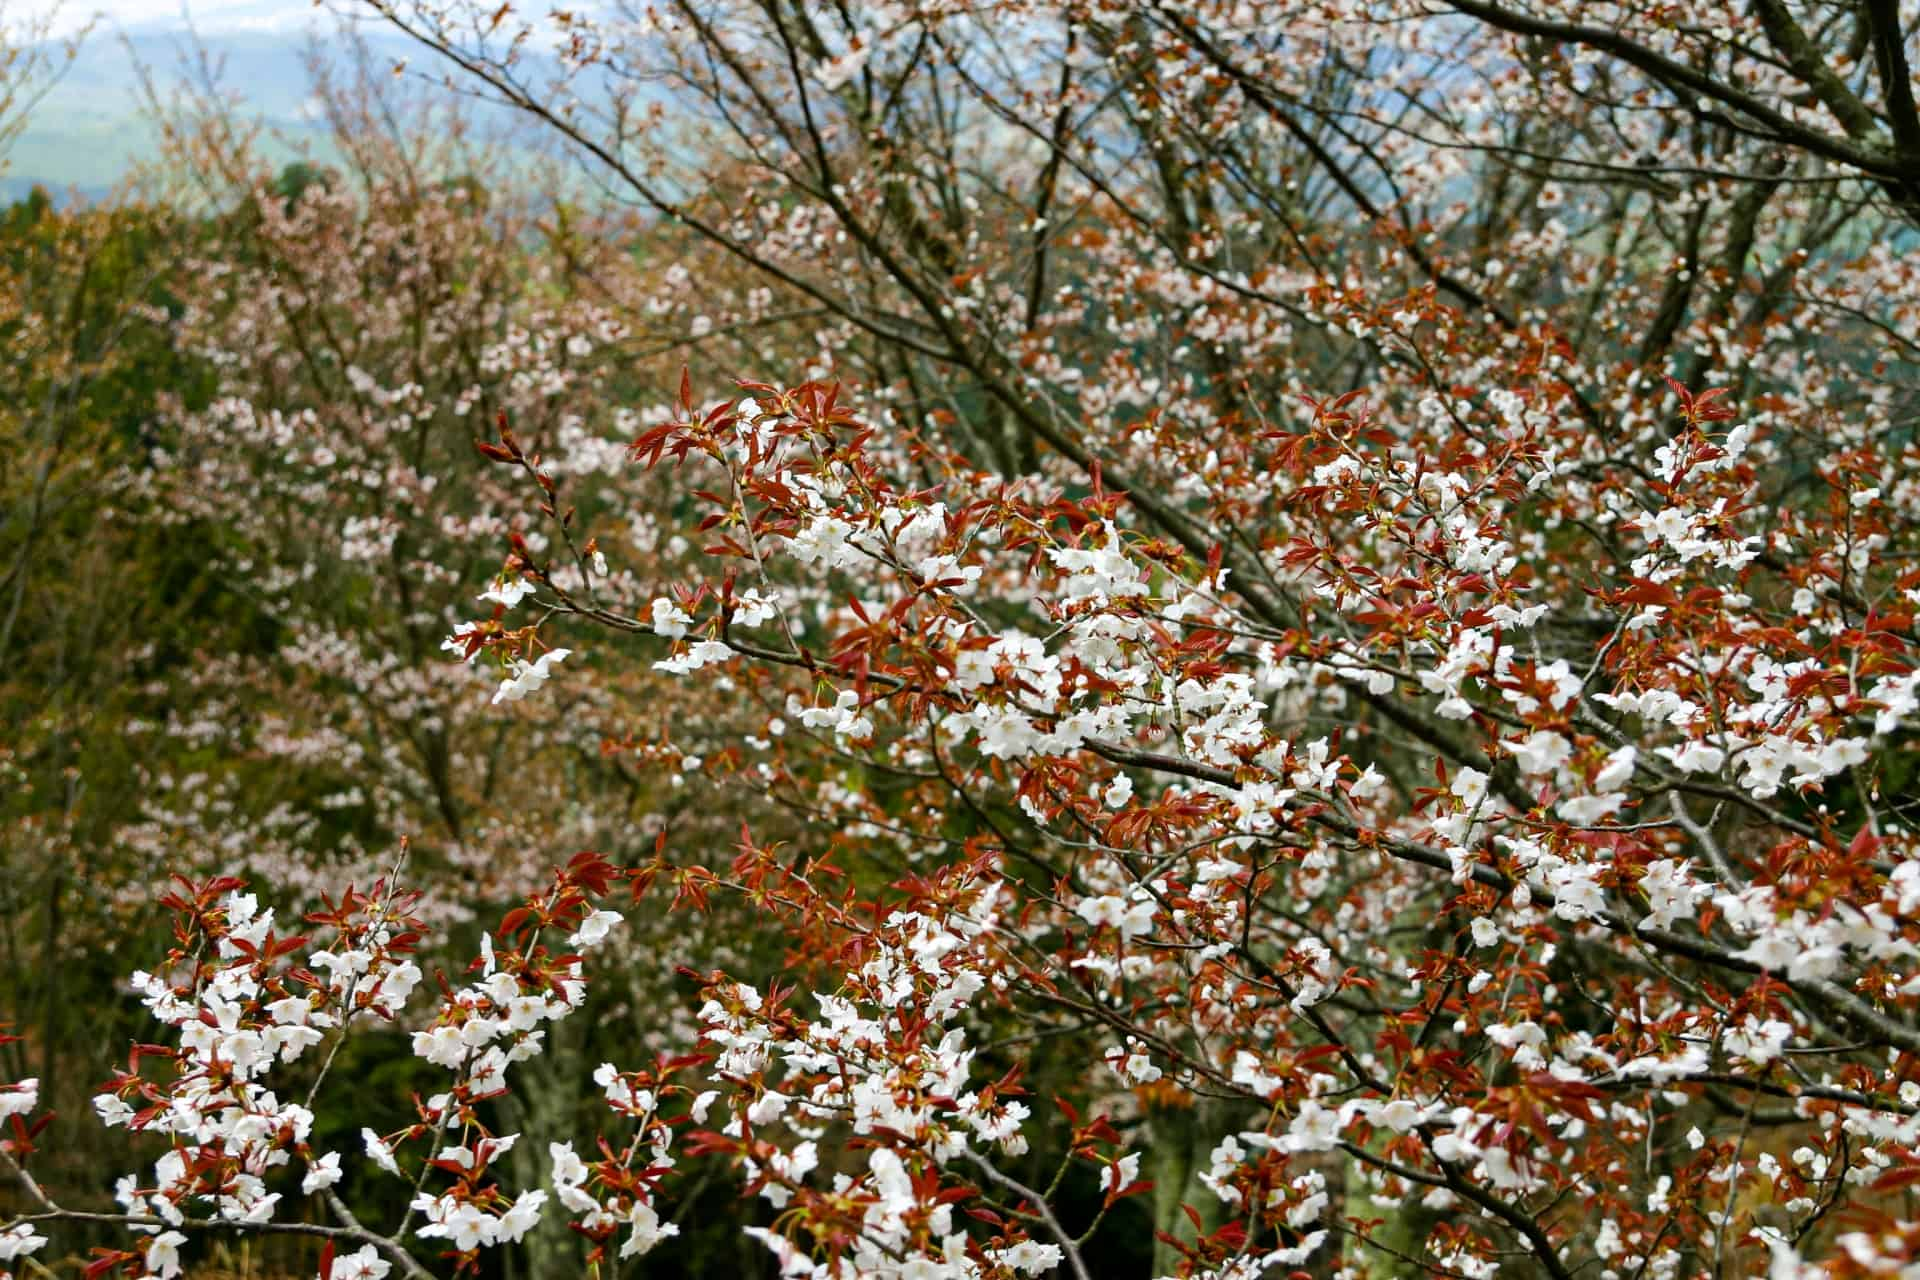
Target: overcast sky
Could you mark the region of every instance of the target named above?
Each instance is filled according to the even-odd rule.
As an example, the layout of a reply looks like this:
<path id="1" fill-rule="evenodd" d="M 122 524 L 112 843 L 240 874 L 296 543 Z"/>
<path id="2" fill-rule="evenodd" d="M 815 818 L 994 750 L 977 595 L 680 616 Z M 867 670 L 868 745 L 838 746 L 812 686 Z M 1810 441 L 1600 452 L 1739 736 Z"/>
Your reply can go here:
<path id="1" fill-rule="evenodd" d="M 193 26 L 207 34 L 245 29 L 298 31 L 327 14 L 311 0 L 0 0 L 0 14 L 9 26 L 55 13 L 55 33 L 63 34 L 81 27 L 91 15 L 100 14 L 106 29 L 117 27 L 131 31 L 156 28 L 180 29 L 189 17 Z"/>

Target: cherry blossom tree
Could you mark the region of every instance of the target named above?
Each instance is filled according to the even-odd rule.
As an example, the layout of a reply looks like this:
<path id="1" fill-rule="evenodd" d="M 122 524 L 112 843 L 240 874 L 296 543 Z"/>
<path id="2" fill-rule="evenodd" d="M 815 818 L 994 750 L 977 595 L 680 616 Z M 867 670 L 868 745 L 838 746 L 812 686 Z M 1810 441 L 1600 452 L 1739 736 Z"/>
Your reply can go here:
<path id="1" fill-rule="evenodd" d="M 629 258 L 619 225 L 577 213 L 541 224 L 521 195 L 536 188 L 443 108 L 434 111 L 345 62 L 321 72 L 314 94 L 333 132 L 330 164 L 280 170 L 261 139 L 210 91 L 167 106 L 164 165 L 138 205 L 64 210 L 38 197 L 9 214 L 6 258 L 11 348 L 5 555 L 6 720 L 23 728 L 5 743 L 4 1013 L 21 1037 L 0 1047 L 0 1076 L 39 1080 L 42 1107 L 77 1113 L 146 1011 L 113 988 L 165 938 L 150 919 L 169 872 L 267 882 L 290 917 L 390 871 L 396 839 L 409 838 L 408 876 L 436 930 L 433 966 L 544 877 L 556 844 L 639 857 L 667 824 L 730 838 L 733 825 L 703 809 L 698 742 L 738 736 L 716 715 L 693 733 L 683 698 L 656 674 L 550 691 L 537 705 L 499 695 L 500 677 L 450 660 L 440 642 L 471 609 L 522 612 L 523 585 L 490 581 L 506 530 L 531 527 L 470 445 L 475 424 L 508 412 L 530 437 L 561 453 L 576 496 L 611 477 L 621 446 L 594 433 L 639 430 L 638 415 L 614 399 L 670 335 L 625 296 L 665 268 Z M 648 916 L 623 931 L 604 1020 L 560 1029 L 506 1106 L 537 1118 L 587 1107 L 595 1055 L 689 1039 L 693 1012 L 651 1005 L 634 985 L 673 964 L 749 951 L 725 912 L 707 929 Z M 581 501 L 584 511 L 622 510 L 593 571 L 655 587 L 660 567 L 692 553 L 661 520 L 663 483 Z M 113 1133 L 82 1124 L 36 1161 L 50 1187 L 110 1189 L 92 1174 L 120 1154 Z M 405 1096 L 405 1034 L 375 1031 L 345 1048 L 344 1070 L 381 1072 Z M 532 1145 L 507 1157 L 522 1178 L 535 1177 Z M 91 1243 L 74 1229 L 53 1229 L 54 1248 Z M 684 730 L 671 749 L 654 732 L 678 717 Z M 552 1274 L 575 1274 L 550 1246 Z"/>
<path id="2" fill-rule="evenodd" d="M 414 957 L 434 919 L 409 855 L 320 897 L 297 934 L 265 884 L 192 877 L 170 892 L 174 947 L 133 982 L 164 1030 L 97 1097 L 99 1118 L 156 1144 L 98 1215 L 31 1179 L 48 1134 L 32 1080 L 10 1087 L 7 1165 L 32 1201 L 0 1238 L 25 1257 L 47 1224 L 97 1222 L 103 1271 L 172 1276 L 199 1233 L 285 1233 L 323 1240 L 323 1277 L 474 1268 L 563 1221 L 594 1272 L 674 1250 L 692 1169 L 728 1171 L 760 1266 L 789 1277 L 1093 1277 L 1119 1221 L 1152 1221 L 1155 1275 L 1867 1275 L 1916 1265 L 1920 1155 L 1920 853 L 1913 830 L 1916 547 L 1910 93 L 1913 5 L 1593 6 L 1333 2 L 1264 5 L 665 5 L 612 15 L 377 1 L 454 79 L 541 121 L 693 264 L 623 282 L 617 308 L 658 318 L 702 364 L 614 432 L 624 488 L 603 484 L 525 400 L 476 418 L 473 477 L 500 523 L 461 530 L 489 607 L 447 619 L 449 717 L 499 702 L 535 710 L 644 673 L 721 712 L 639 740 L 585 710 L 564 713 L 636 773 L 703 776 L 738 829 L 656 822 L 649 846 L 565 855 L 437 982 Z M 592 1072 L 604 1109 L 588 1123 L 510 1128 L 506 1099 L 591 996 L 608 943 L 643 920 L 701 921 L 734 911 L 778 948 L 696 956 L 647 994 L 686 1009 L 679 1039 Z M 311 1121 L 340 1044 L 392 1022 L 441 1080 L 399 1125 L 323 1150 Z M 601 567 L 627 511 L 682 527 L 690 556 L 651 583 Z M 334 1192 L 351 1165 L 396 1181 L 377 1222 Z M 401 571 L 418 585 L 459 560 L 435 554 Z"/>

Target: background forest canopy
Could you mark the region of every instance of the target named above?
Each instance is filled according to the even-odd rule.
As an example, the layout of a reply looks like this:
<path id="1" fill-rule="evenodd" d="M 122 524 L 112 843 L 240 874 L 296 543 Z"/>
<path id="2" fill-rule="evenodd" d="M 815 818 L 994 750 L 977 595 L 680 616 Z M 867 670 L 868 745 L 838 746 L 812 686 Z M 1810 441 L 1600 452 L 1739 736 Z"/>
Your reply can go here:
<path id="1" fill-rule="evenodd" d="M 463 0 L 327 0 L 334 29 L 308 46 L 296 120 L 231 93 L 210 56 L 146 85 L 151 150 L 112 192 L 31 191 L 0 212 L 0 1276 L 860 1276 L 864 1277 L 1677 1276 L 1902 1274 L 1920 1258 L 1920 635 L 1920 112 L 1920 0 L 1275 0 L 1271 3 L 611 3 L 577 11 Z M 0 0 L 0 178 L 75 46 Z"/>

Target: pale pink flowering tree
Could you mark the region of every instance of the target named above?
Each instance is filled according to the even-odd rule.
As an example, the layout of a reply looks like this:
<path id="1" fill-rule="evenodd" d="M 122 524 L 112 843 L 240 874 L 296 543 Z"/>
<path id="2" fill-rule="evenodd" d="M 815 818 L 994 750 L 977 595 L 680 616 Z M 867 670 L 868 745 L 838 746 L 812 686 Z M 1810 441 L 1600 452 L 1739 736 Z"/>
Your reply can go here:
<path id="1" fill-rule="evenodd" d="M 782 315 L 814 336 L 792 373 L 697 397 L 690 379 L 631 444 L 634 459 L 678 478 L 712 567 L 648 593 L 600 593 L 559 454 L 516 425 L 481 444 L 542 519 L 516 530 L 492 589 L 536 610 L 537 628 L 469 617 L 449 637 L 462 656 L 501 662 L 529 705 L 596 678 L 571 652 L 648 634 L 652 666 L 754 716 L 709 764 L 761 799 L 728 865 L 668 844 L 627 874 L 684 913 L 741 902 L 785 945 L 788 976 L 701 971 L 696 1033 L 645 1069 L 610 1064 L 595 1081 L 632 1129 L 593 1166 L 557 1133 L 548 1187 L 501 1187 L 490 1169 L 510 1135 L 462 1115 L 576 998 L 572 956 L 541 954 L 531 923 L 589 945 L 612 869 L 577 861 L 420 1028 L 415 1052 L 454 1074 L 415 1132 L 372 1134 L 363 1158 L 407 1172 L 405 1143 L 451 1151 L 397 1222 L 349 1227 L 388 1264 L 432 1241 L 465 1258 L 555 1211 L 615 1257 L 667 1240 L 675 1161 L 722 1160 L 776 1217 L 749 1231 L 788 1276 L 1093 1275 L 1087 1253 L 1122 1200 L 1152 1196 L 1166 1274 L 1704 1274 L 1898 1273 L 1920 1240 L 1903 1195 L 1920 1163 L 1913 777 L 1915 487 L 1902 59 L 1916 15 L 1900 4 L 1636 10 L 1557 7 L 1327 3 L 1271 6 L 674 6 L 606 20 L 460 5 L 378 5 L 480 83 L 563 131 L 609 176 L 751 270 L 716 280 L 685 328 L 693 344 Z M 1055 1038 L 1080 1050 L 1071 1096 L 1025 1097 L 1022 1070 Z M 808 817 L 788 846 L 750 835 L 762 812 Z M 128 1266 L 164 1274 L 179 1243 L 162 1231 Z"/>

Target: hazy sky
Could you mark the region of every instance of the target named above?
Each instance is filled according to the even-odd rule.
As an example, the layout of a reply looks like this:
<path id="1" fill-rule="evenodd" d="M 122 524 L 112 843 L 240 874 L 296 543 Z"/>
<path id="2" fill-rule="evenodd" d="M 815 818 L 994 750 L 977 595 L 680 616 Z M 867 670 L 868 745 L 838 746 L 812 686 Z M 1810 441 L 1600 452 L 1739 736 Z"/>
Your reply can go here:
<path id="1" fill-rule="evenodd" d="M 95 13 L 101 16 L 106 29 L 181 28 L 189 17 L 193 26 L 208 34 L 242 29 L 263 30 L 299 30 L 315 20 L 326 18 L 326 10 L 310 0 L 0 0 L 0 17 L 9 25 L 55 13 L 55 32 L 64 34 L 81 26 Z"/>

